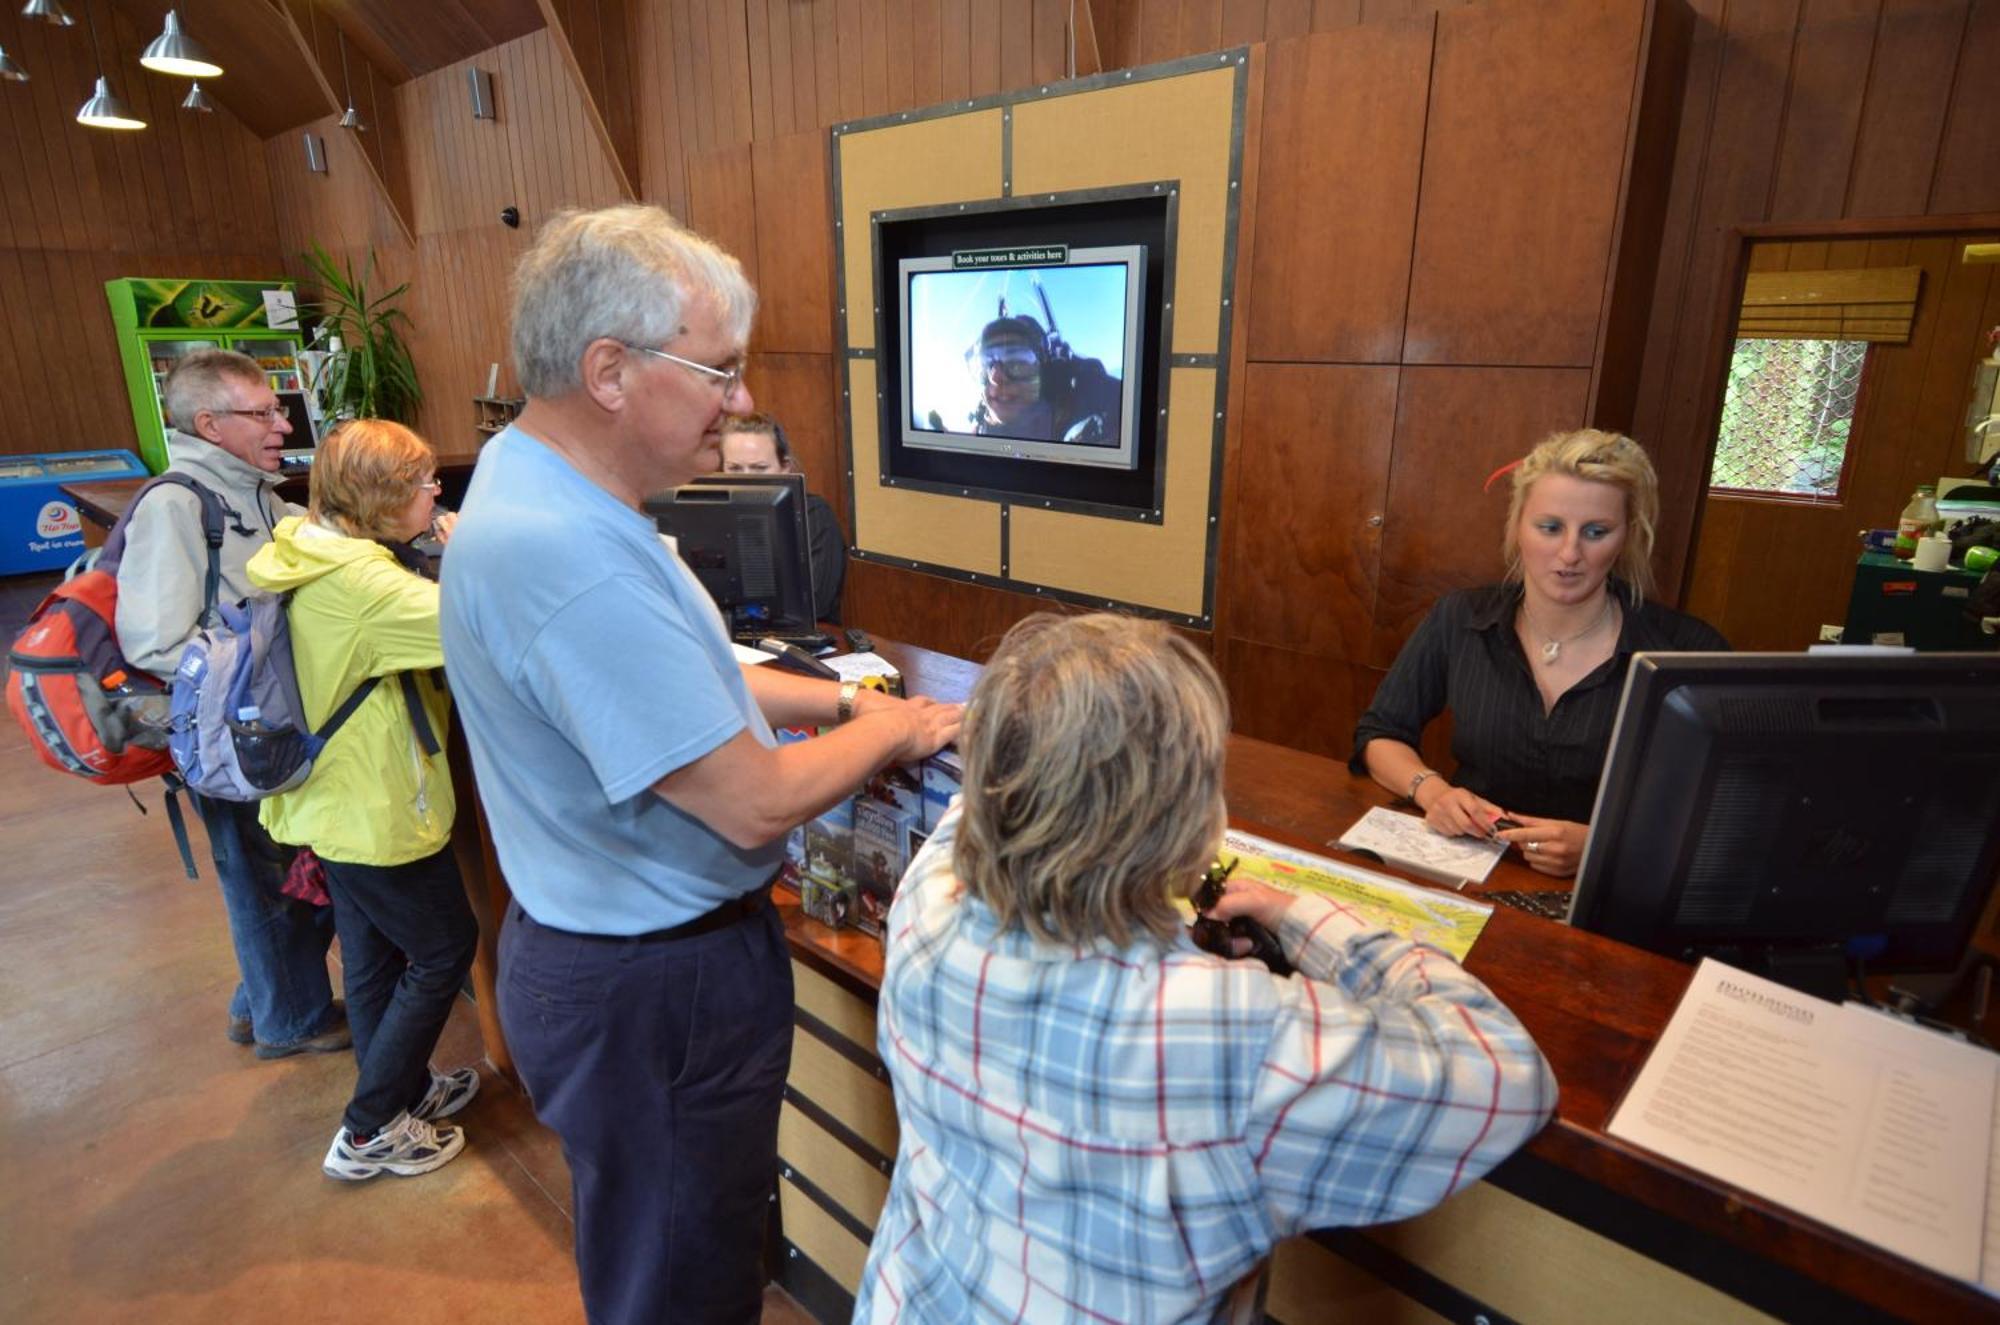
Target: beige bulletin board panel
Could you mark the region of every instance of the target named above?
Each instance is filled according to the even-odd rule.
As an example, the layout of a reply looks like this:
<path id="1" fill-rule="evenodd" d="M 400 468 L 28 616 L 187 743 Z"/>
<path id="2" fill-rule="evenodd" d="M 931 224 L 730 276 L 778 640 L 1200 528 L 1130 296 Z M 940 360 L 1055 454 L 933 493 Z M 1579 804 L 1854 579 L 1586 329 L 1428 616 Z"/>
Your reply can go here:
<path id="1" fill-rule="evenodd" d="M 1048 510 L 1024 503 L 1011 505 L 1010 578 L 1073 593 L 1195 616 L 1202 615 L 1209 530 L 1208 514 L 1217 373 L 1211 368 L 1175 368 L 1170 375 L 1171 408 L 1168 423 L 1164 521 L 1157 525 Z"/>
<path id="2" fill-rule="evenodd" d="M 1000 196 L 1003 186 L 1003 111 L 995 108 L 866 130 L 837 132 L 843 242 L 839 246 L 842 257 L 847 303 L 844 322 L 847 347 L 854 349 L 874 348 L 876 327 L 872 297 L 874 270 L 871 213 L 882 210 L 988 199 Z"/>
<path id="3" fill-rule="evenodd" d="M 1219 352 L 1226 225 L 1232 185 L 1231 168 L 1237 54 L 1224 53 L 1213 70 L 1017 104 L 1012 108 L 1012 191 L 1017 197 L 1163 180 L 1179 180 L 1172 354 L 1211 354 Z"/>
<path id="4" fill-rule="evenodd" d="M 877 363 L 874 359 L 849 359 L 850 422 L 855 476 L 853 516 L 857 542 L 872 554 L 951 567 L 958 570 L 999 578 L 1001 571 L 1000 508 L 997 504 L 885 486 L 878 481 L 861 481 L 880 474 Z"/>
<path id="5" fill-rule="evenodd" d="M 1232 168 L 1237 154 L 1245 52 L 1235 51 L 1144 71 L 1083 90 L 1030 88 L 957 111 L 942 108 L 835 130 L 834 143 L 844 362 L 848 378 L 855 546 L 865 556 L 998 584 L 1183 616 L 1191 623 L 1206 617 L 1215 538 L 1210 518 L 1220 480 L 1220 364 L 1226 361 L 1233 217 L 1239 200 Z M 873 215 L 885 211 L 1083 191 L 1171 180 L 1175 195 L 1169 353 L 1204 360 L 1170 368 L 1166 393 L 1166 468 L 1158 523 L 1044 508 L 1030 499 L 1005 503 L 882 484 Z"/>

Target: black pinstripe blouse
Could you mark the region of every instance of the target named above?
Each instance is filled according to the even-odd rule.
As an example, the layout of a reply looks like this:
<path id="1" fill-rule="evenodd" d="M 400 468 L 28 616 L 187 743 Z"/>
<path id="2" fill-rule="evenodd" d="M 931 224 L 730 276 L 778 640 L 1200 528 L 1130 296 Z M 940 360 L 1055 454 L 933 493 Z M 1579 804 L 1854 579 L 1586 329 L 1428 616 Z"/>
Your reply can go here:
<path id="1" fill-rule="evenodd" d="M 1496 585 L 1450 593 L 1436 603 L 1399 654 L 1357 727 L 1350 768 L 1365 776 L 1364 749 L 1370 740 L 1389 737 L 1418 749 L 1424 727 L 1448 708 L 1454 718 L 1451 750 L 1458 766 L 1451 780 L 1508 810 L 1584 823 L 1590 815 L 1631 655 L 1640 651 L 1716 651 L 1730 647 L 1718 632 L 1698 619 L 1649 602 L 1626 612 L 1613 656 L 1563 694 L 1548 714 L 1512 624 L 1522 594 L 1518 585 Z M 1613 580 L 1613 588 L 1629 603 L 1622 585 Z"/>

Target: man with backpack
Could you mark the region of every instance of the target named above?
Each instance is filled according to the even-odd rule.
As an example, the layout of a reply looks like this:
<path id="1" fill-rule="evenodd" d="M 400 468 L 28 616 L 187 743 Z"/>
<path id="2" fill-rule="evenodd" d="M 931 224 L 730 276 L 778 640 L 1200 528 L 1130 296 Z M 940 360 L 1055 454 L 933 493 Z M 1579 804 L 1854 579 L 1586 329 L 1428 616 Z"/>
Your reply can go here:
<path id="1" fill-rule="evenodd" d="M 224 517 L 215 588 L 209 591 L 210 552 L 204 525 L 204 497 L 189 488 L 163 484 L 148 492 L 127 518 L 117 580 L 116 631 L 120 650 L 132 665 L 170 683 L 183 651 L 199 631 L 215 601 L 232 602 L 255 591 L 244 570 L 250 555 L 270 541 L 276 521 L 299 510 L 277 497 L 279 459 L 290 425 L 262 368 L 245 354 L 218 349 L 197 351 L 182 358 L 165 382 L 164 398 L 174 430 L 169 437 L 169 473 L 185 474 L 220 503 Z M 333 931 L 328 912 L 282 895 L 280 888 L 293 852 L 276 844 L 258 824 L 258 804 L 191 796 L 209 837 L 242 980 L 231 999 L 227 1035 L 234 1043 L 255 1044 L 260 1059 L 343 1050 L 351 1043 L 342 1010 L 334 1003 L 325 959 Z"/>

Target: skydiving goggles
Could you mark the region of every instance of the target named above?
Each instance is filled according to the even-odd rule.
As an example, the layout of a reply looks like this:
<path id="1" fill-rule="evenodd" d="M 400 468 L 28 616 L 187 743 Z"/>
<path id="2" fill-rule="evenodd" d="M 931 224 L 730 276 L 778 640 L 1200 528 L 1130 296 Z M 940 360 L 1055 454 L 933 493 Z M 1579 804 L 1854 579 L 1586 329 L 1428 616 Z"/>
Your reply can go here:
<path id="1" fill-rule="evenodd" d="M 968 359 L 982 379 L 996 374 L 1004 380 L 1012 382 L 1034 381 L 1041 373 L 1041 356 L 1031 346 L 1020 344 L 998 344 L 977 349 L 968 353 Z"/>

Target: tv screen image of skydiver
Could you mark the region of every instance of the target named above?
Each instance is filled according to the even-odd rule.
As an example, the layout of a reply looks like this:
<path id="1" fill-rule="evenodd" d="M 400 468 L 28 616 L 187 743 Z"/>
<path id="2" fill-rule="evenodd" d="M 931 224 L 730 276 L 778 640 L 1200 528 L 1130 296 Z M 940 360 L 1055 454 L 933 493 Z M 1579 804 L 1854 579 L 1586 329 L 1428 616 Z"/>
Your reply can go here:
<path id="1" fill-rule="evenodd" d="M 904 289 L 904 443 L 918 447 L 1127 468 L 1134 466 L 1134 380 L 1139 350 L 1144 249 L 1137 245 L 1069 250 L 1067 262 L 985 269 L 955 269 L 951 256 L 906 259 L 900 264 Z"/>

